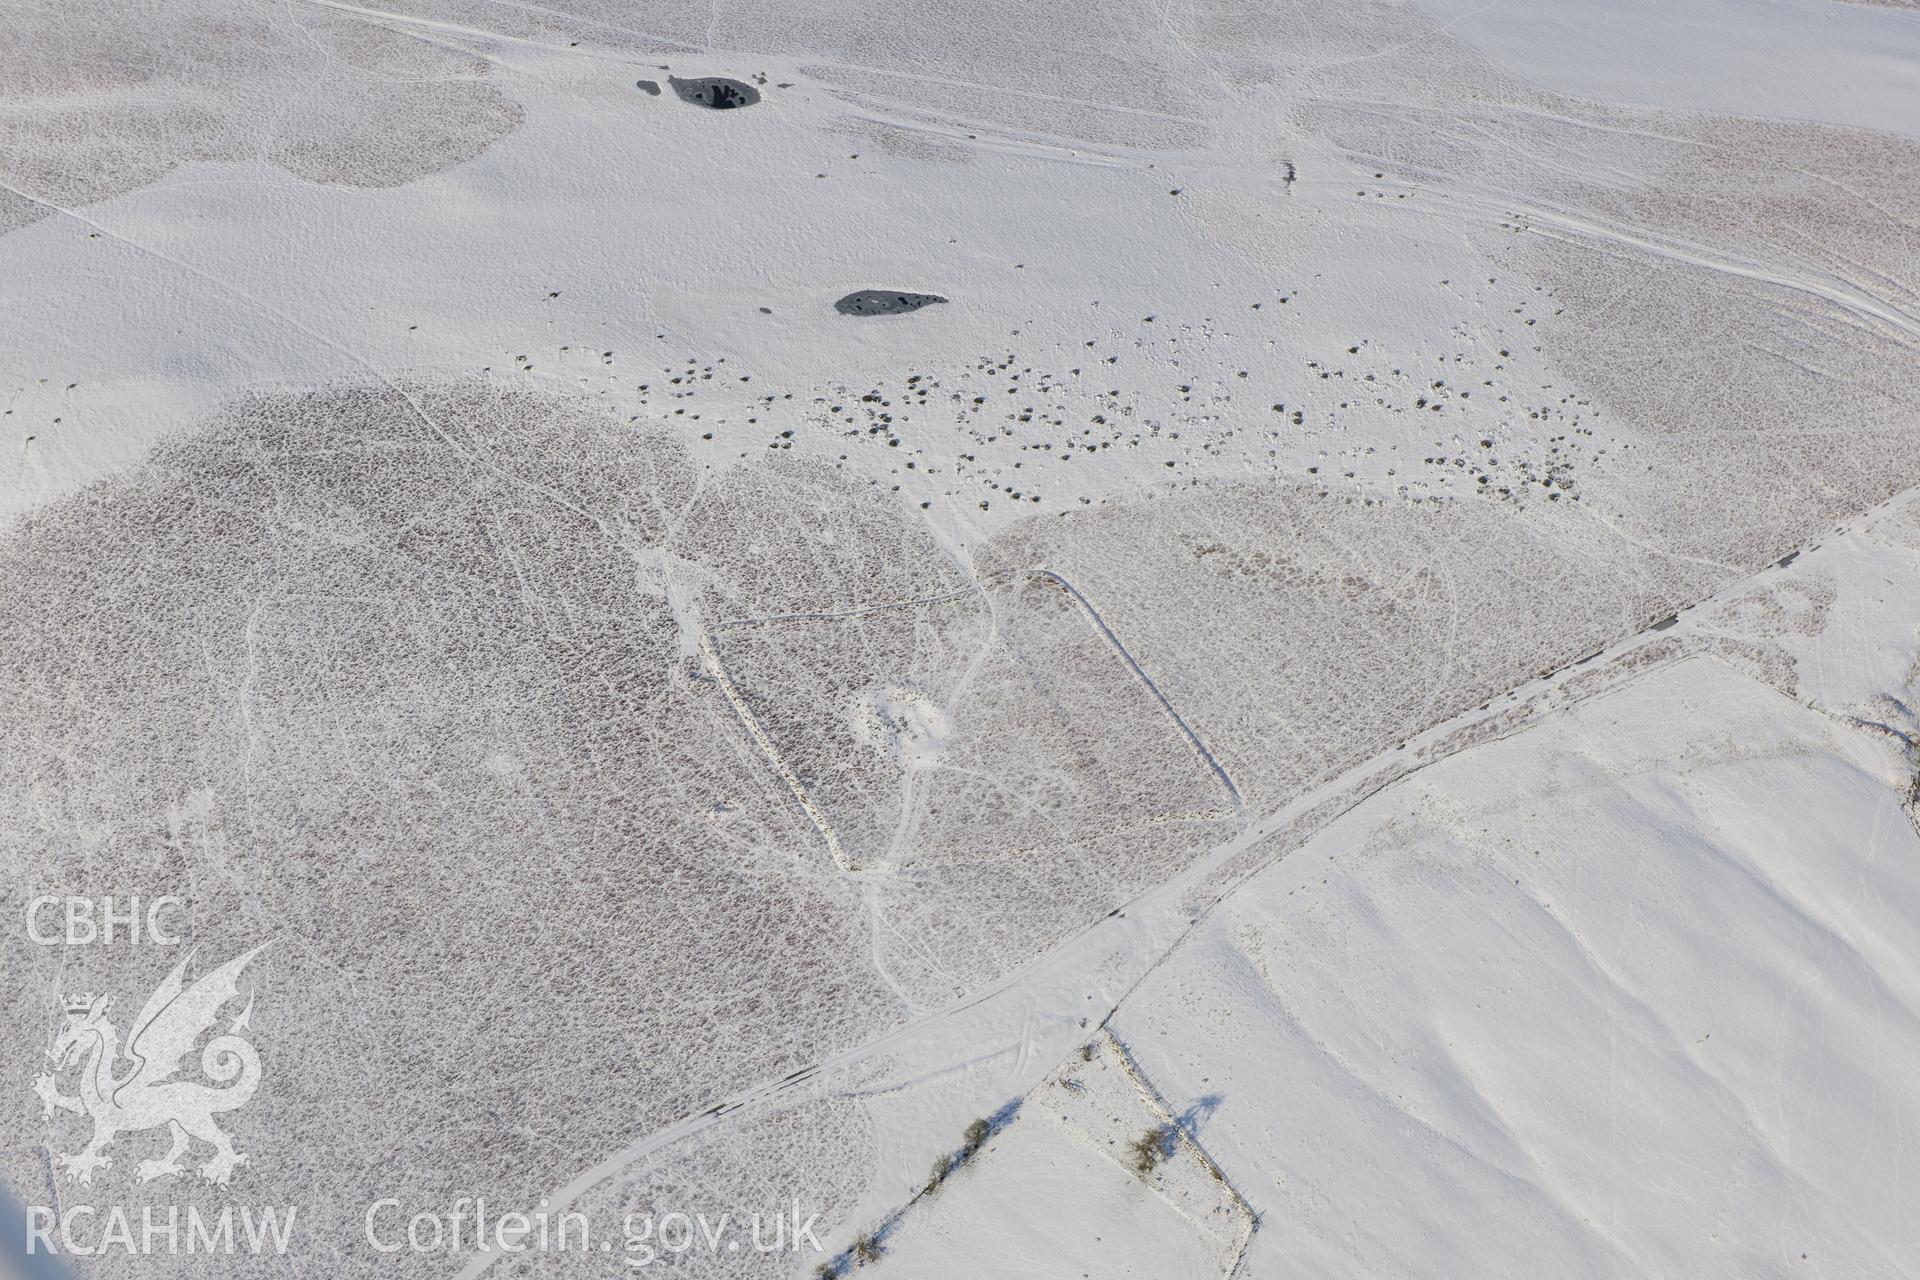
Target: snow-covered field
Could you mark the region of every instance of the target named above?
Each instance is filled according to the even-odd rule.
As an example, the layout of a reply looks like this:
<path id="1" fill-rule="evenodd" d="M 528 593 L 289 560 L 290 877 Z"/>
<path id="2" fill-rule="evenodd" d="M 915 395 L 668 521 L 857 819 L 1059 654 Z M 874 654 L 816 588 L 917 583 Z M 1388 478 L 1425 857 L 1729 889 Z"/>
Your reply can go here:
<path id="1" fill-rule="evenodd" d="M 187 0 L 165 5 L 24 3 L 0 43 L 0 1172 L 59 1262 L 84 1275 L 1073 1277 L 1898 1276 L 1920 1273 L 1908 1149 L 1920 1141 L 1920 702 L 1920 11 L 1900 1 L 1066 4 L 553 0 Z M 284 1243 L 250 1244 L 243 1222 L 269 1209 L 296 1220 Z M 196 1250 L 186 1222 L 226 1214 L 238 1243 Z"/>

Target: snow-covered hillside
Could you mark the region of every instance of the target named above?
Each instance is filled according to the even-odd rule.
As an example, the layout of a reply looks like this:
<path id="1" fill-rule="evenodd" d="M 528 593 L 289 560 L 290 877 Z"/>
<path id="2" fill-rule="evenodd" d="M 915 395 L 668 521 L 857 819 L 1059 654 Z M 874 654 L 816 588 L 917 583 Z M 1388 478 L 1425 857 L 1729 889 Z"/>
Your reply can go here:
<path id="1" fill-rule="evenodd" d="M 83 1275 L 606 1275 L 666 1263 L 702 1276 L 1907 1275 L 1920 1270 L 1903 1172 L 1918 1117 L 1920 941 L 1912 800 L 1920 614 L 1920 12 L 1902 3 L 1194 3 L 1130 6 L 621 0 L 232 0 L 24 4 L 0 48 L 0 542 L 0 1184 L 78 1234 L 50 1238 Z M 297 1209 L 285 1252 L 96 1246 L 110 1217 Z M 579 1212 L 592 1241 L 481 1249 L 473 1201 L 492 1214 Z M 741 1220 L 782 1207 L 792 1248 L 715 1231 L 674 1250 L 656 1230 L 670 1214 Z M 138 897 L 145 938 L 100 936 Z"/>

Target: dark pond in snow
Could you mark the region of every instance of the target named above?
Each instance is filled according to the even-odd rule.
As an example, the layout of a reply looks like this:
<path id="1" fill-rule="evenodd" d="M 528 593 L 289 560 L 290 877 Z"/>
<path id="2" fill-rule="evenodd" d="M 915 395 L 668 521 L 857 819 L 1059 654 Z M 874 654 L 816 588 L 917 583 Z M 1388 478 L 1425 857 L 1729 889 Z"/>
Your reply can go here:
<path id="1" fill-rule="evenodd" d="M 869 289 L 848 294 L 835 302 L 835 309 L 842 314 L 863 316 L 906 314 L 932 304 L 945 303 L 947 299 L 938 295 L 887 290 L 873 290 Z"/>
<path id="2" fill-rule="evenodd" d="M 680 78 L 669 76 L 669 83 L 679 98 L 685 102 L 715 110 L 726 110 L 756 105 L 760 100 L 760 93 L 755 87 L 740 81 L 719 77 Z"/>

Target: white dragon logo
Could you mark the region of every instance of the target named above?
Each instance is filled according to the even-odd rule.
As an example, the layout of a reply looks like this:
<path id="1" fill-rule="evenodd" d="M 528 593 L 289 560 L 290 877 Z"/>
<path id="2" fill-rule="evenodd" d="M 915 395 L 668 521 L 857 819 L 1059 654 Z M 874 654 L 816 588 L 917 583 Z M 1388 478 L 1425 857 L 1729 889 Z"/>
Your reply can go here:
<path id="1" fill-rule="evenodd" d="M 65 1023 L 55 1034 L 47 1055 L 55 1069 L 38 1075 L 33 1086 L 49 1117 L 57 1109 L 92 1117 L 95 1134 L 82 1151 L 56 1161 L 69 1181 L 91 1183 L 94 1171 L 112 1165 L 104 1150 L 121 1134 L 167 1126 L 172 1144 L 162 1159 L 140 1161 L 136 1174 L 142 1182 L 178 1174 L 193 1138 L 216 1149 L 199 1171 L 213 1183 L 224 1185 L 248 1157 L 236 1152 L 214 1117 L 244 1105 L 256 1091 L 262 1070 L 254 1047 L 238 1034 L 248 1026 L 253 996 L 225 1030 L 208 1041 L 200 1053 L 201 1069 L 222 1088 L 173 1078 L 201 1035 L 214 1028 L 220 1009 L 239 996 L 236 979 L 265 943 L 203 975 L 189 986 L 185 980 L 191 949 L 147 1000 L 132 1027 L 123 1060 L 118 1032 L 106 1018 L 108 999 L 69 998 Z M 55 1076 L 79 1067 L 78 1096 L 60 1094 Z"/>

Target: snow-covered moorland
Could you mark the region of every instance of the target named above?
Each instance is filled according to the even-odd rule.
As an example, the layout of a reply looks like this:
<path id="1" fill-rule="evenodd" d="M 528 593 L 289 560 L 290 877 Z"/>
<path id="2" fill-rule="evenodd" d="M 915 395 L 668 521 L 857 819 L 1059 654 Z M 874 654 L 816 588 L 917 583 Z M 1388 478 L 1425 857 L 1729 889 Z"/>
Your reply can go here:
<path id="1" fill-rule="evenodd" d="M 85 1276 L 595 1276 L 661 1267 L 710 1276 L 1902 1276 L 1920 1272 L 1905 1153 L 1920 1136 L 1920 703 L 1920 10 L 1886 2 L 1173 4 L 510 0 L 26 0 L 0 48 L 0 1182 L 25 1204 L 29 1243 Z M 297 1219 L 286 1240 L 203 1250 L 146 1222 L 271 1208 Z"/>

